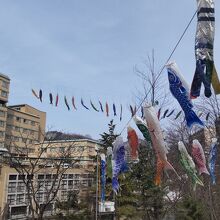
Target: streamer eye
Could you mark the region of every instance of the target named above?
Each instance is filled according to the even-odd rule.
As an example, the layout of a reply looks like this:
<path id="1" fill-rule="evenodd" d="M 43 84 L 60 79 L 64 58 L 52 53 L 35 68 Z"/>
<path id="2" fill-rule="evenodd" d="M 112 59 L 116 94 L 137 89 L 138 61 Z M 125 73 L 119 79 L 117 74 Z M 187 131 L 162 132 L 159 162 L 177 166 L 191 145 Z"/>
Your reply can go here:
<path id="1" fill-rule="evenodd" d="M 173 73 L 169 72 L 168 74 L 168 78 L 170 82 L 170 83 L 174 83 L 176 81 L 176 77 Z"/>

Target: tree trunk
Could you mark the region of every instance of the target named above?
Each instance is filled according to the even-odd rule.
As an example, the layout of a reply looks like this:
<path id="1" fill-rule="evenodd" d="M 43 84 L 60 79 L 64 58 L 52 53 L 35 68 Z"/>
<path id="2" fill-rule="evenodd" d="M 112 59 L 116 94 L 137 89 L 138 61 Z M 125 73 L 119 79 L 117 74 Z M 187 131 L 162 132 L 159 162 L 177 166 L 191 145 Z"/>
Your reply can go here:
<path id="1" fill-rule="evenodd" d="M 220 216 L 219 201 L 220 203 L 220 118 L 217 118 L 215 122 L 216 132 L 216 137 L 218 141 L 217 150 L 217 155 L 215 171 L 216 177 L 216 185 L 211 188 L 213 189 L 212 192 L 214 193 L 212 193 L 214 201 L 215 207 L 212 207 L 215 209 L 216 215 L 216 216 Z"/>

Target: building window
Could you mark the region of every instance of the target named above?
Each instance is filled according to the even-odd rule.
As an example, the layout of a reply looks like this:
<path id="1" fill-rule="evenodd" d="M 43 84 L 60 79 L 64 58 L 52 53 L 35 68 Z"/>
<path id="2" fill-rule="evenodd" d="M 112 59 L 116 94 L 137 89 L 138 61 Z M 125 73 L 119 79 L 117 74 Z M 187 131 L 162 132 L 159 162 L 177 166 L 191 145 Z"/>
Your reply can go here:
<path id="1" fill-rule="evenodd" d="M 9 83 L 5 81 L 2 81 L 2 87 L 4 88 L 8 88 L 9 87 Z"/>
<path id="2" fill-rule="evenodd" d="M 67 182 L 68 181 L 64 180 L 63 179 L 61 187 L 62 189 L 66 189 L 67 187 Z"/>
<path id="3" fill-rule="evenodd" d="M 20 204 L 24 203 L 24 194 L 17 194 L 16 203 L 16 204 Z"/>
<path id="4" fill-rule="evenodd" d="M 19 174 L 18 179 L 19 180 L 25 180 L 26 176 L 26 175 Z"/>
<path id="5" fill-rule="evenodd" d="M 46 189 L 50 189 L 52 184 L 52 182 L 50 181 L 45 181 L 45 187 Z"/>
<path id="6" fill-rule="evenodd" d="M 73 179 L 73 174 L 69 174 L 68 177 L 69 179 Z"/>
<path id="7" fill-rule="evenodd" d="M 16 192 L 16 182 L 9 182 L 8 187 L 8 191 L 9 193 L 13 193 Z"/>
<path id="8" fill-rule="evenodd" d="M 27 211 L 27 206 L 18 206 L 16 207 L 11 207 L 11 216 L 15 216 L 13 217 L 12 218 L 12 219 L 16 219 L 14 217 L 17 215 L 26 215 Z"/>
<path id="9" fill-rule="evenodd" d="M 20 117 L 16 117 L 16 121 L 19 122 L 21 122 L 21 118 Z"/>
<path id="10" fill-rule="evenodd" d="M 69 192 L 65 191 L 61 191 L 61 200 L 67 200 L 67 193 Z"/>
<path id="11" fill-rule="evenodd" d="M 62 177 L 63 179 L 67 179 L 68 178 L 68 174 L 63 174 Z"/>
<path id="12" fill-rule="evenodd" d="M 44 179 L 44 175 L 43 174 L 39 174 L 38 177 L 38 179 Z"/>
<path id="13" fill-rule="evenodd" d="M 13 128 L 13 126 L 9 124 L 8 125 L 7 123 L 6 128 L 12 130 Z"/>
<path id="14" fill-rule="evenodd" d="M 28 124 L 29 120 L 25 119 L 23 119 L 23 122 L 26 124 Z"/>
<path id="15" fill-rule="evenodd" d="M 17 179 L 17 175 L 9 175 L 9 180 L 16 180 Z"/>
<path id="16" fill-rule="evenodd" d="M 18 182 L 17 189 L 18 192 L 23 192 L 25 189 L 25 184 L 22 182 Z"/>
<path id="17" fill-rule="evenodd" d="M 0 117 L 5 117 L 6 112 L 0 110 Z"/>
<path id="18" fill-rule="evenodd" d="M 5 122 L 0 120 L 0 127 L 4 127 L 5 123 Z"/>
<path id="19" fill-rule="evenodd" d="M 20 127 L 15 126 L 14 128 L 16 132 L 17 130 L 19 132 L 20 131 Z"/>
<path id="20" fill-rule="evenodd" d="M 13 119 L 14 116 L 12 114 L 8 114 L 7 117 L 9 119 Z"/>
<path id="21" fill-rule="evenodd" d="M 35 122 L 33 121 L 31 121 L 31 125 L 34 126 L 35 126 Z"/>
<path id="22" fill-rule="evenodd" d="M 0 138 L 3 138 L 5 133 L 6 132 L 0 131 Z"/>
<path id="23" fill-rule="evenodd" d="M 47 174 L 46 177 L 46 179 L 51 179 L 52 178 L 51 174 Z"/>
<path id="24" fill-rule="evenodd" d="M 7 98 L 7 94 L 8 96 L 7 92 L 2 90 L 1 92 L 1 96 Z"/>
<path id="25" fill-rule="evenodd" d="M 80 181 L 79 180 L 75 180 L 74 183 L 75 186 L 79 186 L 80 185 Z"/>
<path id="26" fill-rule="evenodd" d="M 43 202 L 43 193 L 38 193 L 37 195 L 37 199 L 39 202 Z"/>
<path id="27" fill-rule="evenodd" d="M 73 180 L 69 180 L 68 183 L 68 188 L 71 189 L 73 188 Z"/>
<path id="28" fill-rule="evenodd" d="M 82 180 L 82 185 L 84 186 L 88 186 L 88 181 L 86 180 Z"/>
<path id="29" fill-rule="evenodd" d="M 15 195 L 8 195 L 8 199 L 7 199 L 9 204 L 13 204 L 15 201 Z"/>
<path id="30" fill-rule="evenodd" d="M 26 134 L 28 133 L 28 129 L 23 128 L 23 133 Z"/>
<path id="31" fill-rule="evenodd" d="M 75 174 L 75 179 L 79 179 L 80 177 L 80 175 L 79 174 Z"/>

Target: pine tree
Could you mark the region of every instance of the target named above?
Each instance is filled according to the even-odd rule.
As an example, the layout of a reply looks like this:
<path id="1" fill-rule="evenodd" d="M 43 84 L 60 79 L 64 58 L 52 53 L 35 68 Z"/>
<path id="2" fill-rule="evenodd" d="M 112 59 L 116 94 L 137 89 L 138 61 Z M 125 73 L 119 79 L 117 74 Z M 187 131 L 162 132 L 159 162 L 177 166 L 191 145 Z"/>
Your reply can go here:
<path id="1" fill-rule="evenodd" d="M 140 145 L 139 150 L 139 162 L 135 164 L 130 164 L 131 170 L 125 176 L 120 177 L 120 191 L 116 198 L 117 199 L 118 213 L 116 213 L 120 216 L 125 216 L 129 219 L 145 219 L 143 220 L 152 219 L 160 219 L 164 212 L 163 196 L 165 191 L 163 186 L 159 187 L 154 185 L 155 169 L 155 156 L 153 150 L 150 146 L 146 146 L 146 142 Z"/>
<path id="2" fill-rule="evenodd" d="M 113 118 L 108 125 L 109 128 L 108 133 L 104 132 L 102 133 L 104 134 L 100 134 L 101 138 L 100 141 L 103 146 L 103 147 L 106 153 L 107 147 L 113 147 L 113 145 L 112 145 L 115 140 L 119 135 L 117 134 L 115 134 L 115 129 L 116 125 L 114 124 L 113 123 Z"/>

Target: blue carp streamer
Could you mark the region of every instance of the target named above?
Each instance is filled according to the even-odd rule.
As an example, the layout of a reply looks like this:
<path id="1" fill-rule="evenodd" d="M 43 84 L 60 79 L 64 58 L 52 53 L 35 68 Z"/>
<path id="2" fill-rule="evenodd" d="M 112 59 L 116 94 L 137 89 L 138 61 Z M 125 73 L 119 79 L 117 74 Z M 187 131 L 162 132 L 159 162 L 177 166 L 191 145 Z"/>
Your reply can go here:
<path id="1" fill-rule="evenodd" d="M 113 151 L 113 158 L 112 164 L 113 174 L 112 183 L 112 187 L 115 193 L 117 193 L 119 189 L 119 185 L 118 178 L 119 174 L 122 173 L 126 172 L 128 169 L 125 158 L 125 147 L 122 141 L 119 145 L 115 145 Z M 119 138 L 120 138 L 119 136 L 116 140 Z"/>
<path id="2" fill-rule="evenodd" d="M 201 126 L 205 125 L 203 123 L 196 114 L 193 110 L 193 105 L 190 99 L 189 90 L 188 85 L 187 84 L 178 70 L 176 63 L 172 62 L 168 64 L 167 65 L 168 77 L 170 90 L 173 96 L 176 98 L 185 114 L 185 117 L 188 128 L 191 128 L 195 123 Z"/>
<path id="3" fill-rule="evenodd" d="M 106 162 L 105 155 L 103 154 L 100 155 L 101 159 L 101 201 L 104 202 L 105 200 L 105 194 L 106 178 Z"/>

